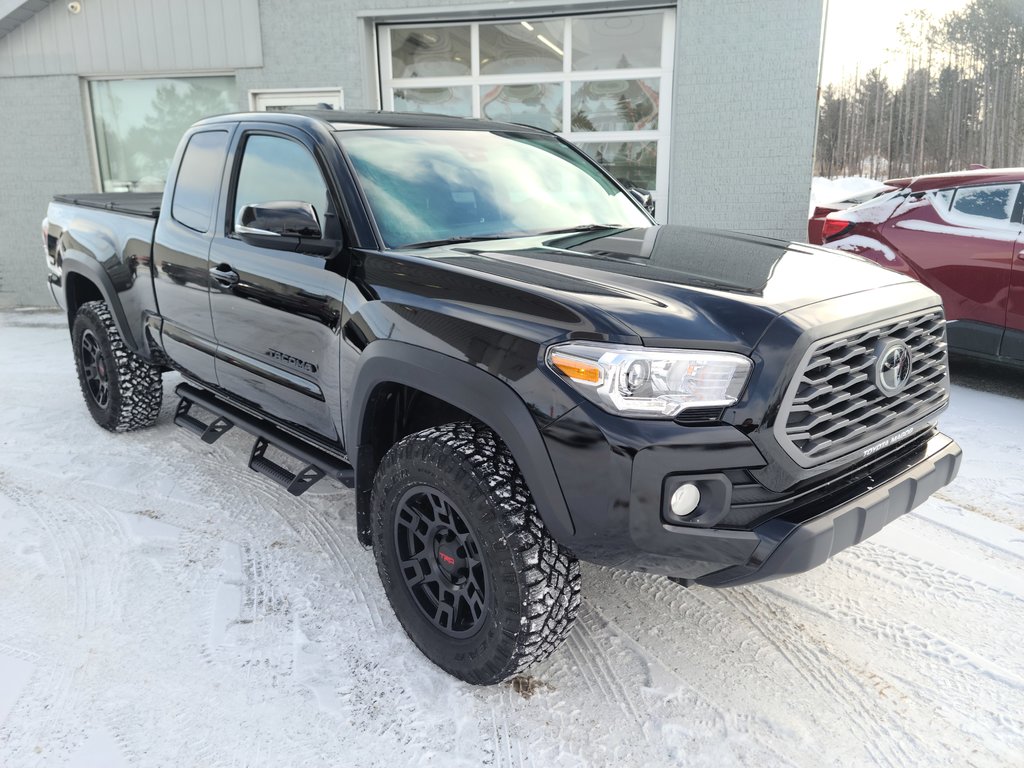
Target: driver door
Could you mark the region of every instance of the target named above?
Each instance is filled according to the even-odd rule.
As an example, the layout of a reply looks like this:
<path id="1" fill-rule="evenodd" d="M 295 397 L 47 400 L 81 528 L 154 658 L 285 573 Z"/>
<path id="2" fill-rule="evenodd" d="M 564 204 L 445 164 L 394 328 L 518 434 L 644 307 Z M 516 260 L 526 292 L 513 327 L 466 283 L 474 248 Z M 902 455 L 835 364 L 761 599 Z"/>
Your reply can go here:
<path id="1" fill-rule="evenodd" d="M 325 242 L 341 238 L 337 204 L 308 135 L 281 124 L 243 124 L 235 140 L 227 205 L 221 209 L 222 221 L 210 250 L 211 284 L 210 305 L 218 349 L 216 365 L 219 386 L 257 411 L 340 443 L 339 332 L 346 278 L 342 263 L 347 260 L 298 250 L 286 250 L 243 240 L 236 228 L 236 218 L 244 206 L 279 201 L 310 203 L 317 215 Z"/>

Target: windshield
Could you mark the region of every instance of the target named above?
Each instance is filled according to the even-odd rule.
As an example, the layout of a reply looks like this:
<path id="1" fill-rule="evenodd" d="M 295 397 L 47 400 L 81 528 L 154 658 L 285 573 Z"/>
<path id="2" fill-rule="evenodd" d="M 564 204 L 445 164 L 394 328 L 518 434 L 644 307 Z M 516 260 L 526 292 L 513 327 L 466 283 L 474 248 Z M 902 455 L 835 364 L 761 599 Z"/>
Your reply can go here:
<path id="1" fill-rule="evenodd" d="M 337 139 L 350 158 L 386 246 L 392 247 L 502 236 L 512 237 L 587 226 L 648 227 L 651 222 L 628 195 L 617 188 L 599 169 L 553 137 L 535 134 L 494 132 L 479 130 L 422 130 L 384 129 L 337 132 Z"/>

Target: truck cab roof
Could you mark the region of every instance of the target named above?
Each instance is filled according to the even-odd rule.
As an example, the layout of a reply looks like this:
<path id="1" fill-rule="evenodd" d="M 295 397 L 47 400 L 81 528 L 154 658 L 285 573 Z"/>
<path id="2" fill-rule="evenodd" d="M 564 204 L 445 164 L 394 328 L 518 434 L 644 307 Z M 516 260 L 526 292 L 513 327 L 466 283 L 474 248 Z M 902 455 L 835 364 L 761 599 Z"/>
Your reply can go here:
<path id="1" fill-rule="evenodd" d="M 355 111 L 313 109 L 300 111 L 276 112 L 251 112 L 233 113 L 206 118 L 195 125 L 204 125 L 231 122 L 253 121 L 282 123 L 291 125 L 314 124 L 333 130 L 357 130 L 369 128 L 398 128 L 448 130 L 493 130 L 526 132 L 544 134 L 549 132 L 532 126 L 517 124 L 433 114 L 374 111 Z"/>

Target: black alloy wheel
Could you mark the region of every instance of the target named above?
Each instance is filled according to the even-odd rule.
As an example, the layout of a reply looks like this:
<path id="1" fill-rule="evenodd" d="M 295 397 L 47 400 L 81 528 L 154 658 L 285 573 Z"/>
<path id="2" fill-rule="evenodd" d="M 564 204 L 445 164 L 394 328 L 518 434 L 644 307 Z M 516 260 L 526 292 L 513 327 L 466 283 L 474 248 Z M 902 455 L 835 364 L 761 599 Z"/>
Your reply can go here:
<path id="1" fill-rule="evenodd" d="M 388 450 L 376 472 L 371 495 L 371 529 L 374 553 L 385 592 L 403 629 L 425 656 L 449 673 L 471 684 L 492 684 L 506 680 L 552 654 L 570 633 L 580 606 L 580 575 L 578 561 L 552 537 L 543 523 L 521 473 L 508 448 L 491 429 L 477 422 L 454 422 L 405 436 Z"/>
<path id="2" fill-rule="evenodd" d="M 88 410 L 97 424 L 110 431 L 119 432 L 140 429 L 153 425 L 159 416 L 163 392 L 160 366 L 142 358 L 126 345 L 114 321 L 109 307 L 103 301 L 89 301 L 79 307 L 71 324 L 72 347 L 81 390 Z"/>
<path id="3" fill-rule="evenodd" d="M 110 395 L 110 382 L 109 365 L 98 340 L 93 332 L 87 329 L 82 333 L 80 343 L 80 351 L 83 369 L 83 376 L 87 390 L 96 404 L 102 409 L 106 409 L 109 403 Z"/>
<path id="4" fill-rule="evenodd" d="M 469 637 L 479 631 L 486 617 L 487 576 L 480 547 L 454 502 L 438 489 L 420 484 L 408 490 L 399 502 L 395 522 L 395 541 L 401 573 L 416 603 L 427 618 L 446 634 L 455 638 Z"/>

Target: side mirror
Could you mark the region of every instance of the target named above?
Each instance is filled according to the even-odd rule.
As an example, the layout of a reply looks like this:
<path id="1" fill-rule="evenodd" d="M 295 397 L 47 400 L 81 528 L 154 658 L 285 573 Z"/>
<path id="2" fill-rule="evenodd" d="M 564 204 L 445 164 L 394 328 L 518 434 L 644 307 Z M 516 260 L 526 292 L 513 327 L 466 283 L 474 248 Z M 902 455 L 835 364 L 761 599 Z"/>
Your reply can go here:
<path id="1" fill-rule="evenodd" d="M 649 213 L 653 216 L 655 211 L 655 203 L 652 195 L 650 191 L 627 183 L 626 188 L 630 195 Z"/>
<path id="2" fill-rule="evenodd" d="M 244 239 L 246 235 L 268 237 L 293 237 L 315 239 L 322 239 L 322 230 L 314 209 L 309 203 L 294 201 L 276 201 L 242 206 L 238 213 L 234 231 Z"/>

